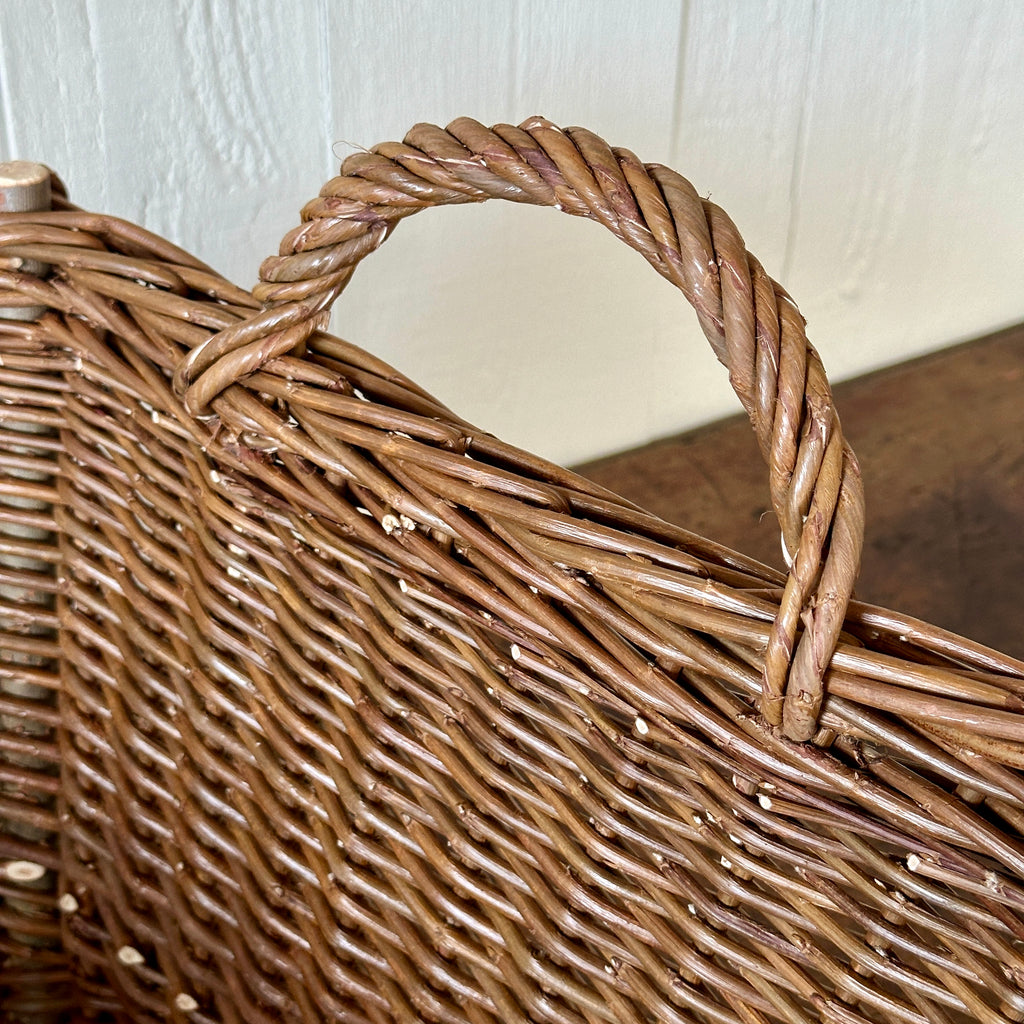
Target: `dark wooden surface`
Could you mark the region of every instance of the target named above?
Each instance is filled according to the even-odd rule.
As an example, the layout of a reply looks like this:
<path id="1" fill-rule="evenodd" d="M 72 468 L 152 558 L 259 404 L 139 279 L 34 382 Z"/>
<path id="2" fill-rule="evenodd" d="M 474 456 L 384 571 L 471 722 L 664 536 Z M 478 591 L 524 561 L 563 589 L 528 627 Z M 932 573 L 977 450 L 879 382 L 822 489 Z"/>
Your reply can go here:
<path id="1" fill-rule="evenodd" d="M 1015 328 L 837 386 L 834 390 L 844 430 L 861 462 L 867 496 L 866 545 L 857 597 L 921 618 L 1024 659 L 1024 327 Z M 776 566 L 782 566 L 778 529 L 768 503 L 766 470 L 761 462 L 746 418 L 742 416 L 580 467 L 584 474 L 670 521 Z"/>

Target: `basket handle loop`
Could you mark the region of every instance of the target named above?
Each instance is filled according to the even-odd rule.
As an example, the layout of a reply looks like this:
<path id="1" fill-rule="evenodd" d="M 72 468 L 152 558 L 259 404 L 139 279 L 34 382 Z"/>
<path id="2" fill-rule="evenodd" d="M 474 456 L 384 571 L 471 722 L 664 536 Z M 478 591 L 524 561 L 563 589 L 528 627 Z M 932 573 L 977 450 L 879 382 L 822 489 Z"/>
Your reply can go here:
<path id="1" fill-rule="evenodd" d="M 761 704 L 763 717 L 792 740 L 807 741 L 814 735 L 824 690 L 823 678 L 836 645 L 859 568 L 864 523 L 863 490 L 856 458 L 843 437 L 822 363 L 806 337 L 803 318 L 786 292 L 764 272 L 723 210 L 699 196 L 689 182 L 664 166 L 642 163 L 628 150 L 612 149 L 593 133 L 577 128 L 564 130 L 536 117 L 517 127 L 499 125 L 489 129 L 470 119 L 458 119 L 446 129 L 421 123 L 400 143 L 386 143 L 347 158 L 340 172 L 302 212 L 302 224 L 284 236 L 279 255 L 264 261 L 254 294 L 263 304 L 262 312 L 214 336 L 188 354 L 174 381 L 189 410 L 198 415 L 226 388 L 280 355 L 301 349 L 308 336 L 325 326 L 331 304 L 346 286 L 357 264 L 380 246 L 400 220 L 429 206 L 480 202 L 494 198 L 552 207 L 602 223 L 684 293 L 748 414 L 769 469 L 771 498 L 781 526 L 789 574 L 765 654 Z"/>

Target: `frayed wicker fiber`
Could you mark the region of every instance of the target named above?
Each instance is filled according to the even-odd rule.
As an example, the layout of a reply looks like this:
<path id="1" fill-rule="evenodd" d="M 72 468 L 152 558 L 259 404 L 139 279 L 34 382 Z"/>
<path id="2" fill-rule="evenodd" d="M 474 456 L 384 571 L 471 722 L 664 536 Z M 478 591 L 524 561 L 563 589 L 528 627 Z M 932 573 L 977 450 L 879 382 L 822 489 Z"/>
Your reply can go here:
<path id="1" fill-rule="evenodd" d="M 228 1022 L 490 1022 L 734 1024 L 1007 1022 L 1024 1020 L 1024 664 L 929 625 L 851 600 L 864 522 L 860 477 L 799 311 L 748 252 L 731 221 L 676 174 L 586 133 L 534 119 L 517 128 L 461 120 L 349 158 L 246 293 L 176 247 L 129 223 L 72 208 L 55 181 L 52 211 L 0 214 L 0 303 L 22 319 L 0 320 L 0 975 L 6 1019 Z M 755 427 L 790 568 L 787 576 L 658 519 L 611 493 L 476 429 L 368 352 L 323 331 L 331 303 L 401 219 L 426 207 L 492 198 L 547 206 L 597 221 L 634 249 L 687 297 Z"/>

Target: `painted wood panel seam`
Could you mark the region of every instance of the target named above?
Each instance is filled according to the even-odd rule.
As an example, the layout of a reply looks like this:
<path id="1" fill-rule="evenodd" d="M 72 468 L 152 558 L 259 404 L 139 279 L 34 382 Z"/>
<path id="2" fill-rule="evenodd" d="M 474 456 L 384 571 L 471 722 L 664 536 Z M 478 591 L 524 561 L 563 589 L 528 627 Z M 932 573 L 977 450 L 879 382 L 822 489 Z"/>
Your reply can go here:
<path id="1" fill-rule="evenodd" d="M 799 232 L 800 201 L 808 144 L 808 124 L 814 100 L 812 84 L 817 78 L 817 69 L 822 47 L 822 19 L 820 9 L 820 0 L 812 0 L 811 15 L 810 49 L 806 57 L 802 74 L 800 111 L 797 123 L 789 187 L 789 218 L 780 275 L 783 283 L 789 279 Z"/>

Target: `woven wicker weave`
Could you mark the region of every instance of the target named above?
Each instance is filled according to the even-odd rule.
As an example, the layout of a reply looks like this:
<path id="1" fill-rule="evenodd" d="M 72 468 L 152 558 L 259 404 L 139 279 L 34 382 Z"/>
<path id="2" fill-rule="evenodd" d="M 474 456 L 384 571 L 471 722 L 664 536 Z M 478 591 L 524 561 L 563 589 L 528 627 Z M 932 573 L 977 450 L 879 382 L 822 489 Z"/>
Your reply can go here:
<path id="1" fill-rule="evenodd" d="M 859 475 L 797 307 L 748 252 L 731 221 L 674 172 L 536 118 L 516 129 L 461 120 L 349 158 L 247 293 L 143 228 L 70 207 L 56 181 L 52 212 L 0 214 L 0 304 L 36 319 L 0 320 L 0 982 L 6 1019 L 41 1024 L 69 1014 L 130 1021 L 556 1022 L 562 1024 L 1024 1021 L 1024 664 L 931 626 L 851 601 L 864 521 Z M 749 416 L 766 462 L 790 570 L 787 576 L 651 516 L 609 492 L 477 430 L 369 353 L 323 331 L 330 304 L 401 219 L 426 207 L 495 198 L 558 208 L 602 223 L 686 295 Z"/>

